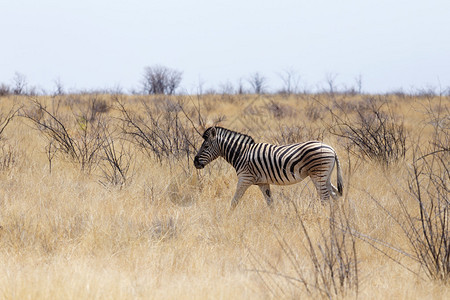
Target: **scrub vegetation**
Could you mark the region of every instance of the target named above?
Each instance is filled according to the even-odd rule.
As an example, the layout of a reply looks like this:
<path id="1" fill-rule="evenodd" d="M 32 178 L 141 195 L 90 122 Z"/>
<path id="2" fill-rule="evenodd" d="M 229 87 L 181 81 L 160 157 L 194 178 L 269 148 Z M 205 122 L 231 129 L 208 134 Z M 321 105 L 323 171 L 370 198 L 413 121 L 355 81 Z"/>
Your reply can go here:
<path id="1" fill-rule="evenodd" d="M 448 95 L 367 94 L 326 92 L 313 94 L 299 93 L 264 94 L 263 89 L 256 94 L 152 95 L 130 95 L 107 93 L 56 94 L 52 96 L 35 96 L 6 93 L 0 96 L 0 299 L 286 299 L 295 298 L 444 299 L 450 294 L 449 171 L 450 116 Z M 272 209 L 267 206 L 257 187 L 251 187 L 233 212 L 229 210 L 237 179 L 231 166 L 220 158 L 201 170 L 195 169 L 192 161 L 201 142 L 202 127 L 215 124 L 251 135 L 256 141 L 283 144 L 318 139 L 332 146 L 338 153 L 344 173 L 344 196 L 337 201 L 321 204 L 311 180 L 307 179 L 296 185 L 272 188 L 274 204 Z"/>

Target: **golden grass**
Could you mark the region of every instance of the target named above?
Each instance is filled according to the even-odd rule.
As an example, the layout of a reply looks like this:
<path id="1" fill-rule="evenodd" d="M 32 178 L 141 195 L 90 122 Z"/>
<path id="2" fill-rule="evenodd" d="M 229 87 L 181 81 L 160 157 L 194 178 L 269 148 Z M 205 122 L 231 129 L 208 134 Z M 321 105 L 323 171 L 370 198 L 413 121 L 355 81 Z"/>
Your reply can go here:
<path id="1" fill-rule="evenodd" d="M 328 207 L 320 204 L 309 180 L 293 186 L 272 187 L 275 205 L 272 210 L 267 207 L 258 188 L 253 187 L 248 190 L 232 215 L 227 213 L 237 180 L 233 169 L 222 160 L 216 161 L 199 172 L 185 161 L 178 163 L 160 162 L 145 155 L 134 146 L 134 163 L 132 180 L 122 188 L 105 188 L 100 182 L 100 169 L 95 167 L 90 173 L 84 173 L 66 157 L 58 154 L 53 161 L 51 174 L 45 153 L 46 139 L 27 119 L 16 117 L 3 133 L 0 145 L 15 158 L 0 171 L 0 299 L 244 299 L 310 297 L 302 288 L 285 288 L 286 294 L 271 295 L 255 270 L 253 254 L 263 263 L 268 262 L 275 264 L 287 274 L 292 274 L 292 266 L 277 241 L 277 231 L 288 242 L 305 268 L 305 275 L 312 272 L 303 233 L 300 228 L 292 203 L 297 205 L 299 213 L 313 240 L 320 241 L 320 228 L 327 227 Z M 330 115 L 317 101 L 332 106 L 331 98 L 325 95 L 284 97 L 278 96 L 227 96 L 204 96 L 199 101 L 204 115 L 210 119 L 225 116 L 222 126 L 250 133 L 258 141 L 276 138 L 269 128 L 300 126 L 304 137 L 322 132 L 324 141 L 336 148 L 346 175 L 349 158 L 341 140 L 329 134 L 323 127 Z M 406 197 L 409 151 L 406 160 L 386 169 L 373 162 L 362 161 L 350 154 L 354 167 L 349 182 L 345 182 L 346 203 L 352 223 L 358 231 L 408 250 L 408 243 L 400 228 L 381 211 L 368 195 L 372 195 L 394 214 L 400 214 L 394 190 Z M 416 276 L 364 242 L 357 240 L 359 283 L 358 297 L 364 299 L 446 299 L 450 292 L 448 286 Z M 399 98 L 391 96 L 390 103 L 397 114 L 403 117 L 411 143 L 419 139 L 425 143 L 432 131 L 424 126 L 426 121 L 425 107 L 437 105 L 440 100 L 411 97 Z M 61 110 L 70 113 L 69 104 L 81 107 L 89 96 L 74 95 L 64 97 Z M 29 99 L 10 97 L 0 98 L 0 108 L 6 113 L 15 103 L 30 106 Z M 384 250 L 416 273 L 422 272 L 418 264 L 389 249 Z M 361 96 L 338 97 L 337 102 L 355 104 L 361 101 Z M 124 96 L 123 100 L 127 105 L 140 102 L 135 96 Z M 274 102 L 282 108 L 278 113 L 266 108 Z M 325 122 L 311 120 L 306 112 L 317 114 Z M 50 97 L 39 97 L 39 101 L 51 103 Z M 79 104 L 68 101 L 69 97 L 81 99 Z M 109 95 L 102 95 L 107 103 L 112 105 Z M 111 109 L 106 116 L 118 114 Z M 186 101 L 188 106 L 198 102 Z M 354 298 L 351 291 L 346 297 Z"/>

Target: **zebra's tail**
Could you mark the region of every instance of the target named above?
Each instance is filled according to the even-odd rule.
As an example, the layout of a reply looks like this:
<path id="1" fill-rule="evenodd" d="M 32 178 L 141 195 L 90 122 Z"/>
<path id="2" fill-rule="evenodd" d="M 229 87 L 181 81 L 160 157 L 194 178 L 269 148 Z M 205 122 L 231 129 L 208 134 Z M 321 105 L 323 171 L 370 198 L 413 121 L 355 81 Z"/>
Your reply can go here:
<path id="1" fill-rule="evenodd" d="M 340 164 L 339 160 L 337 156 L 337 154 L 335 154 L 335 158 L 337 170 L 337 189 L 339 196 L 342 196 L 343 194 L 343 181 Z"/>

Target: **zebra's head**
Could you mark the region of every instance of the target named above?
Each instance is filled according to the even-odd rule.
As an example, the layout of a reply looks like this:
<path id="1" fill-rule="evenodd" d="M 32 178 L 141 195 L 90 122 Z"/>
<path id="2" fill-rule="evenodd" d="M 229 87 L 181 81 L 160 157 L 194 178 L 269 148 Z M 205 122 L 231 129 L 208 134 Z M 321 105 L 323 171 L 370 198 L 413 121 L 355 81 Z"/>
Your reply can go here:
<path id="1" fill-rule="evenodd" d="M 217 136 L 216 127 L 210 127 L 204 132 L 202 136 L 204 140 L 199 151 L 194 159 L 194 164 L 197 169 L 201 169 L 214 160 L 220 156 L 219 146 L 217 140 Z"/>

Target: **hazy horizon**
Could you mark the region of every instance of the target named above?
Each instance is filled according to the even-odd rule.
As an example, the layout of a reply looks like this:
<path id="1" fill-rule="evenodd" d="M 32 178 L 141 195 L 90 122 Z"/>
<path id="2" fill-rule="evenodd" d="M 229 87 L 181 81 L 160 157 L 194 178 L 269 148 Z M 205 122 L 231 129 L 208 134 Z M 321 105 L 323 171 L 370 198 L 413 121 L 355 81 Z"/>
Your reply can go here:
<path id="1" fill-rule="evenodd" d="M 0 3 L 2 14 L 0 25 L 3 29 L 3 45 L 0 49 L 0 83 L 11 85 L 16 73 L 22 74 L 29 85 L 49 92 L 55 90 L 58 80 L 66 91 L 121 88 L 125 92 L 139 90 L 145 66 L 164 65 L 184 73 L 179 92 L 194 93 L 200 88 L 204 91 L 213 89 L 219 92 L 227 85 L 236 86 L 240 79 L 246 86 L 250 75 L 257 72 L 266 78 L 269 93 L 284 87 L 279 74 L 289 70 L 300 78 L 298 90 L 319 91 L 328 88 L 328 81 L 332 79 L 337 90 L 358 87 L 357 79 L 361 78 L 361 91 L 369 93 L 382 93 L 400 90 L 407 91 L 425 89 L 446 90 L 450 85 L 450 19 L 448 15 L 450 3 L 446 1 L 369 1 L 270 1 L 212 1 L 200 0 L 187 2 L 172 0 L 162 2 L 133 0 L 125 2 L 100 0 L 96 1 L 14 0 Z"/>

